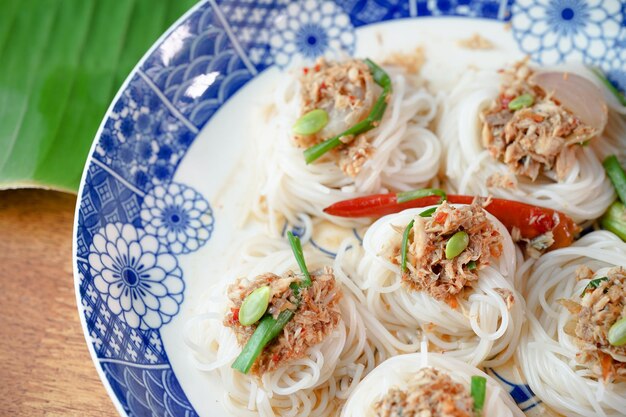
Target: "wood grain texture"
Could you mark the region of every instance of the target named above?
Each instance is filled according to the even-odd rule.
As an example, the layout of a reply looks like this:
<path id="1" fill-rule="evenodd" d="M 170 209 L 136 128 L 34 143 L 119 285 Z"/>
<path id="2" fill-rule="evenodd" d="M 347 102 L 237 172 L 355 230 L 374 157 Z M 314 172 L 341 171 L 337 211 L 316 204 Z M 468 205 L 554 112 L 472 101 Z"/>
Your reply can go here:
<path id="1" fill-rule="evenodd" d="M 78 316 L 74 292 L 71 256 L 71 240 L 75 202 L 75 196 L 42 190 L 0 191 L 0 397 L 0 416 L 116 416 L 115 409 L 99 379 L 89 355 Z"/>

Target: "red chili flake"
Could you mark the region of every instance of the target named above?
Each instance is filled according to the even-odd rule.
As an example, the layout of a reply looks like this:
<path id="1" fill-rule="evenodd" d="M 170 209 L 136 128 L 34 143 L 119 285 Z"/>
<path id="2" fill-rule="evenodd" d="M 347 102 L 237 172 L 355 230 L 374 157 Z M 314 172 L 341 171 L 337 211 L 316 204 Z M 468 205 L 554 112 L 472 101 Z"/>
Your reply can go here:
<path id="1" fill-rule="evenodd" d="M 278 362 L 280 359 L 280 355 L 277 353 L 275 353 L 272 357 L 272 361 L 274 362 Z"/>
<path id="2" fill-rule="evenodd" d="M 434 220 L 437 223 L 441 224 L 445 223 L 446 217 L 447 219 L 448 214 L 444 212 L 440 212 L 435 215 Z"/>
<path id="3" fill-rule="evenodd" d="M 355 96 L 350 95 L 349 98 L 351 102 L 354 102 L 355 100 Z"/>
<path id="4" fill-rule="evenodd" d="M 308 67 L 304 67 L 303 70 L 303 72 L 305 75 L 308 74 L 309 69 Z"/>
<path id="5" fill-rule="evenodd" d="M 315 72 L 319 72 L 321 68 L 319 64 L 316 64 L 314 68 Z"/>
<path id="6" fill-rule="evenodd" d="M 323 90 L 327 88 L 327 87 L 324 81 L 323 81 L 320 86 L 320 90 Z"/>
<path id="7" fill-rule="evenodd" d="M 538 123 L 539 123 L 543 122 L 545 118 L 539 114 L 531 113 L 530 116 L 531 119 Z"/>
<path id="8" fill-rule="evenodd" d="M 508 96 L 502 96 L 500 97 L 501 107 L 503 110 L 508 109 L 508 106 L 510 102 L 511 102 L 513 98 Z"/>
<path id="9" fill-rule="evenodd" d="M 239 309 L 237 308 L 232 308 L 231 310 L 233 317 L 233 321 L 238 322 L 239 320 Z"/>

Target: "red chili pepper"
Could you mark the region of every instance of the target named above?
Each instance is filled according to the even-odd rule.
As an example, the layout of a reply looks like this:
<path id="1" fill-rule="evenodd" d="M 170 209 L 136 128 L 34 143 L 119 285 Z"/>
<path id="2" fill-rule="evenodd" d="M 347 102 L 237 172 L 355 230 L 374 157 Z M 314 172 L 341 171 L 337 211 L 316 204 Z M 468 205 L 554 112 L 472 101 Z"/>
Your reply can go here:
<path id="1" fill-rule="evenodd" d="M 239 320 L 239 309 L 236 308 L 232 308 L 231 310 L 233 318 L 233 321 L 238 322 Z"/>
<path id="2" fill-rule="evenodd" d="M 501 221 L 510 232 L 515 227 L 519 230 L 523 238 L 532 239 L 549 231 L 553 232 L 554 242 L 550 249 L 554 249 L 569 246 L 580 229 L 570 217 L 558 211 L 509 200 L 499 199 L 492 199 L 490 203 L 485 209 Z M 440 200 L 440 196 L 432 196 L 420 198 L 402 203 L 397 203 L 397 194 L 389 193 L 356 198 L 338 202 L 324 209 L 326 213 L 341 217 L 355 218 L 362 217 L 378 217 L 402 211 L 406 209 L 422 207 L 438 204 Z M 447 195 L 448 203 L 457 204 L 471 204 L 474 199 L 474 196 L 454 195 Z"/>
<path id="3" fill-rule="evenodd" d="M 309 69 L 308 67 L 304 67 L 303 70 L 303 74 L 306 75 L 308 74 Z"/>

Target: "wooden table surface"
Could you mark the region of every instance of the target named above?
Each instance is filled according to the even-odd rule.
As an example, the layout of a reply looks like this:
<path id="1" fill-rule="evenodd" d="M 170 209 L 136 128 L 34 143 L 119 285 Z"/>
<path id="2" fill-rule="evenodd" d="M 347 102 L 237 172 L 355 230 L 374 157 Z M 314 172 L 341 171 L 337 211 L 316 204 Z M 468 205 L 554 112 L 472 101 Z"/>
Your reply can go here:
<path id="1" fill-rule="evenodd" d="M 74 290 L 71 256 L 71 239 L 76 196 L 49 191 L 35 190 L 0 191 L 0 393 L 1 397 L 0 416 L 113 416 L 117 414 L 97 374 L 88 352 L 77 312 Z"/>

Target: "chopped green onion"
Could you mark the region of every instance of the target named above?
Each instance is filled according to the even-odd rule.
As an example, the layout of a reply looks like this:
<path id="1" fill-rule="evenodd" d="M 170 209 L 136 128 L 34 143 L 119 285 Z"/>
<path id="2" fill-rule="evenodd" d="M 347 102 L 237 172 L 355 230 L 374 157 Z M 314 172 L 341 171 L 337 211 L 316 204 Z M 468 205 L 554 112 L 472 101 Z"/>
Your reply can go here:
<path id="1" fill-rule="evenodd" d="M 308 287 L 312 284 L 311 277 L 305 262 L 302 248 L 301 243 L 299 238 L 293 235 L 293 234 L 290 230 L 288 233 L 288 239 L 297 262 L 305 278 L 299 282 L 299 287 Z"/>
<path id="2" fill-rule="evenodd" d="M 620 202 L 616 200 L 609 208 L 602 218 L 601 217 L 600 223 L 603 228 L 612 232 L 619 237 L 624 241 L 626 241 L 626 206 Z"/>
<path id="3" fill-rule="evenodd" d="M 292 132 L 297 135 L 312 135 L 320 131 L 327 125 L 328 121 L 328 114 L 325 110 L 321 109 L 315 109 L 300 117 L 295 123 L 292 128 Z"/>
<path id="4" fill-rule="evenodd" d="M 414 219 L 409 222 L 409 223 L 405 229 L 403 235 L 401 250 L 401 272 L 404 273 L 406 269 L 407 254 L 408 246 L 409 234 L 414 224 Z"/>
<path id="5" fill-rule="evenodd" d="M 420 217 L 431 217 L 438 207 L 434 206 L 436 207 L 432 207 L 421 212 L 419 214 Z"/>
<path id="6" fill-rule="evenodd" d="M 454 234 L 448 241 L 445 248 L 445 255 L 448 260 L 452 259 L 461 254 L 467 247 L 469 243 L 469 237 L 466 231 L 459 231 Z"/>
<path id="7" fill-rule="evenodd" d="M 471 376 L 471 395 L 474 401 L 474 411 L 481 411 L 483 408 L 486 396 L 486 385 L 487 379 L 481 376 Z"/>
<path id="8" fill-rule="evenodd" d="M 617 99 L 622 106 L 626 106 L 626 96 L 617 89 L 606 77 L 599 68 L 590 67 L 591 71 L 597 76 L 604 85 Z"/>
<path id="9" fill-rule="evenodd" d="M 508 104 L 508 108 L 513 111 L 521 109 L 525 107 L 531 107 L 534 102 L 534 97 L 530 94 L 522 94 L 514 99 Z"/>
<path id="10" fill-rule="evenodd" d="M 268 286 L 264 286 L 258 288 L 253 291 L 244 299 L 239 312 L 239 322 L 244 326 L 248 326 L 257 322 L 265 313 L 268 307 L 271 292 L 271 288 Z"/>
<path id="11" fill-rule="evenodd" d="M 295 310 L 283 310 L 275 320 L 272 315 L 267 314 L 260 320 L 257 327 L 240 354 L 233 363 L 231 367 L 245 374 L 247 374 L 258 357 L 262 352 L 266 345 L 279 335 L 287 323 L 292 319 L 295 314 Z M 300 240 L 290 232 L 288 232 L 288 238 L 297 262 L 303 273 L 305 278 L 298 283 L 294 283 L 290 286 L 292 289 L 296 298 L 296 310 L 299 305 L 300 300 L 299 289 L 310 286 L 311 284 L 311 279 L 305 263 Z"/>
<path id="12" fill-rule="evenodd" d="M 397 202 L 402 203 L 425 197 L 432 196 L 436 195 L 441 197 L 441 201 L 447 200 L 447 195 L 443 190 L 439 189 L 431 189 L 427 188 L 423 189 L 413 190 L 402 192 L 397 193 Z"/>
<path id="13" fill-rule="evenodd" d="M 626 345 L 626 316 L 613 324 L 609 330 L 608 335 L 608 339 L 609 343 L 613 346 L 621 346 Z"/>
<path id="14" fill-rule="evenodd" d="M 613 184 L 617 194 L 622 203 L 626 204 L 626 173 L 620 164 L 616 156 L 614 155 L 610 155 L 603 161 L 603 165 L 608 176 Z"/>
<path id="15" fill-rule="evenodd" d="M 364 61 L 369 68 L 375 82 L 380 86 L 384 88 L 391 86 L 391 80 L 388 74 L 383 69 L 370 59 L 366 58 Z"/>
<path id="16" fill-rule="evenodd" d="M 472 260 L 473 261 L 468 262 L 467 265 L 468 270 L 470 270 L 471 271 L 476 269 L 477 267 L 477 266 L 476 262 Z"/>
<path id="17" fill-rule="evenodd" d="M 252 335 L 242 350 L 240 354 L 233 363 L 231 367 L 245 374 L 249 372 L 252 366 L 267 344 L 280 334 L 284 327 L 293 317 L 295 312 L 291 310 L 284 310 L 275 320 L 272 315 L 267 315 L 263 317 Z"/>
<path id="18" fill-rule="evenodd" d="M 587 290 L 591 289 L 595 289 L 599 287 L 600 283 L 604 281 L 608 281 L 608 277 L 599 277 L 601 278 L 592 279 L 583 290 L 582 294 L 581 292 L 581 298 L 585 294 Z"/>
<path id="19" fill-rule="evenodd" d="M 391 79 L 385 71 L 371 60 L 367 59 L 364 61 L 368 66 L 376 83 L 383 88 L 383 91 L 374 104 L 370 112 L 366 118 L 350 128 L 336 136 L 328 139 L 316 145 L 307 148 L 304 152 L 305 161 L 308 165 L 313 162 L 329 151 L 343 144 L 341 138 L 355 136 L 366 132 L 376 127 L 382 118 L 387 107 L 387 100 L 389 95 L 392 91 Z"/>

